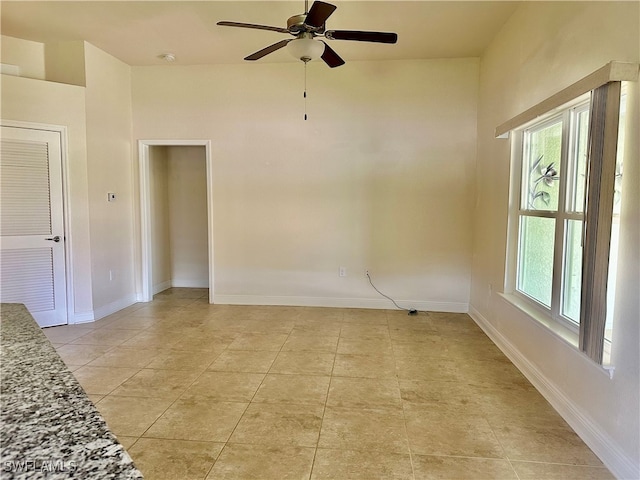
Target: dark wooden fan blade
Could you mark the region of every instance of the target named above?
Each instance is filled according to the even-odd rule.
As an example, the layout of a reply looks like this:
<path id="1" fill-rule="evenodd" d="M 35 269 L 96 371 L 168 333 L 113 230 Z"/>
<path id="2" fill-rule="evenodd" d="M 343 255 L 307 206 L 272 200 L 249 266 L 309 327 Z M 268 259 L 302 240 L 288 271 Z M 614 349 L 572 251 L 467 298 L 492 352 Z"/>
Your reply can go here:
<path id="1" fill-rule="evenodd" d="M 323 54 L 321 57 L 322 59 L 329 67 L 334 68 L 345 64 L 345 61 L 328 45 L 324 42 L 321 42 L 325 44 L 325 49 Z"/>
<path id="2" fill-rule="evenodd" d="M 325 37 L 334 40 L 345 40 L 395 44 L 397 41 L 398 37 L 396 33 L 382 32 L 357 31 L 339 30 L 331 30 L 325 32 Z"/>
<path id="3" fill-rule="evenodd" d="M 316 0 L 312 5 L 305 20 L 305 24 L 309 26 L 317 28 L 322 27 L 331 14 L 335 11 L 337 7 L 331 4 Z"/>
<path id="4" fill-rule="evenodd" d="M 264 30 L 273 31 L 281 33 L 291 33 L 287 29 L 279 27 L 251 24 L 234 22 L 226 21 L 221 21 L 216 24 L 220 26 L 225 26 L 246 28 Z"/>
<path id="5" fill-rule="evenodd" d="M 291 40 L 289 39 L 287 40 L 283 40 L 267 47 L 252 54 L 244 58 L 244 60 L 248 60 L 250 61 L 257 60 L 286 46 Z"/>

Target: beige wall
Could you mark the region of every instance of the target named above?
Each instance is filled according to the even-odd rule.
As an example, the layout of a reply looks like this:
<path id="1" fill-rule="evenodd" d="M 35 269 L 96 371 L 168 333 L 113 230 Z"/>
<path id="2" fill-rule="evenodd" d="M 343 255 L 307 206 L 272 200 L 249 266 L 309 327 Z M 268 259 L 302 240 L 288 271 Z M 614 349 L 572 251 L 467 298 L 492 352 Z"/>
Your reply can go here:
<path id="1" fill-rule="evenodd" d="M 1 80 L 1 108 L 0 117 L 4 120 L 12 120 L 62 126 L 67 126 L 68 156 L 68 169 L 65 174 L 68 181 L 66 185 L 69 201 L 66 207 L 68 212 L 67 239 L 70 243 L 71 252 L 73 295 L 73 305 L 69 313 L 69 320 L 72 324 L 77 319 L 84 321 L 93 319 L 91 260 L 91 249 L 89 231 L 89 223 L 85 110 L 85 97 L 83 88 L 31 79 L 2 75 Z"/>
<path id="2" fill-rule="evenodd" d="M 446 310 L 466 310 L 469 296 L 473 171 L 475 162 L 478 63 L 477 59 L 349 63 L 348 68 L 331 70 L 319 62 L 308 66 L 308 122 L 303 121 L 303 64 L 261 64 L 184 67 L 133 67 L 134 139 L 212 139 L 215 290 L 218 301 L 306 303 L 317 304 L 365 304 L 369 306 L 392 306 L 370 288 L 363 273 L 368 267 L 381 289 L 400 300 L 414 300 L 418 307 Z M 338 266 L 347 267 L 348 277 L 338 278 Z"/>
<path id="3" fill-rule="evenodd" d="M 169 175 L 168 191 L 169 203 L 172 286 L 208 288 L 209 282 L 207 196 L 206 166 L 205 148 L 196 146 L 172 146 L 168 148 L 168 171 Z"/>
<path id="4" fill-rule="evenodd" d="M 152 274 L 153 294 L 157 293 L 171 286 L 172 273 L 171 264 L 171 239 L 170 230 L 168 148 L 163 146 L 151 146 L 149 150 L 150 217 L 152 241 Z"/>
<path id="5" fill-rule="evenodd" d="M 45 57 L 44 46 L 42 43 L 25 40 L 2 35 L 0 38 L 0 61 L 4 64 L 14 65 L 20 67 L 20 76 L 23 77 L 43 80 L 45 77 Z"/>
<path id="6" fill-rule="evenodd" d="M 45 60 L 46 80 L 76 85 L 86 86 L 86 82 L 85 47 L 88 45 L 85 41 L 76 41 L 52 42 L 45 45 Z"/>
<path id="7" fill-rule="evenodd" d="M 135 302 L 135 273 L 133 219 L 133 168 L 132 159 L 130 67 L 108 54 L 85 42 L 87 149 L 92 260 L 91 264 L 94 308 L 97 319 Z M 108 192 L 116 193 L 116 202 L 107 202 Z"/>
<path id="8" fill-rule="evenodd" d="M 471 298 L 472 312 L 485 319 L 520 356 L 521 362 L 539 375 L 540 382 L 569 408 L 576 429 L 591 440 L 591 445 L 619 476 L 638 475 L 640 444 L 638 436 L 640 431 L 639 413 L 640 368 L 638 319 L 640 315 L 637 295 L 639 290 L 638 230 L 640 223 L 638 208 L 640 201 L 638 135 L 628 135 L 623 197 L 618 285 L 622 285 L 616 298 L 613 349 L 614 376 L 611 380 L 585 357 L 511 306 L 494 292 L 502 291 L 505 272 L 510 153 L 508 140 L 495 139 L 493 134 L 496 126 L 611 61 L 639 61 L 639 3 L 588 2 L 543 3 L 532 2 L 521 5 L 481 58 L 478 127 L 478 162 L 476 170 L 476 207 L 474 213 L 473 277 Z M 626 131 L 638 132 L 640 128 L 637 117 L 638 97 L 636 93 L 631 96 L 630 117 L 636 116 Z"/>

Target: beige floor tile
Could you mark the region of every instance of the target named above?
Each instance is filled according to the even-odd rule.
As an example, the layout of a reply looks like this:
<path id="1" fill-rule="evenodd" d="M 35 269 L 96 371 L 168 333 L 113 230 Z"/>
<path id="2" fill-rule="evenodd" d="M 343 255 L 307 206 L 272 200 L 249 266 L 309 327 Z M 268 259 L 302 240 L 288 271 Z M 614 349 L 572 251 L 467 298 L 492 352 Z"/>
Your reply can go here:
<path id="1" fill-rule="evenodd" d="M 241 419 L 229 441 L 233 443 L 253 444 L 279 446 L 297 446 L 316 447 L 321 424 L 323 407 L 319 406 L 305 405 L 279 404 L 252 403 Z"/>
<path id="2" fill-rule="evenodd" d="M 266 374 L 245 373 L 237 372 L 226 372 L 206 371 L 199 376 L 196 380 L 184 393 L 185 398 L 190 396 L 203 397 L 207 397 L 213 401 L 230 402 L 247 402 L 251 401 Z"/>
<path id="3" fill-rule="evenodd" d="M 67 365 L 84 365 L 98 358 L 115 347 L 111 346 L 81 345 L 67 344 L 56 349 L 57 353 Z"/>
<path id="4" fill-rule="evenodd" d="M 368 480 L 375 479 L 392 479 L 396 480 L 405 479 L 413 479 L 411 460 L 409 454 L 364 451 L 327 449 L 319 448 L 316 454 L 311 479 L 315 480 L 356 479 Z"/>
<path id="5" fill-rule="evenodd" d="M 157 295 L 153 303 L 134 305 L 91 324 L 48 328 L 43 331 L 60 352 L 123 445 L 135 453 L 148 478 L 204 478 L 211 467 L 208 478 L 310 478 L 388 478 L 412 478 L 408 455 L 411 447 L 415 478 L 515 478 L 514 467 L 521 479 L 610 479 L 614 478 L 555 411 L 466 314 L 433 313 L 408 316 L 404 311 L 386 310 L 208 305 L 207 289 L 171 289 Z M 214 462 L 223 443 L 232 440 Z"/>
<path id="6" fill-rule="evenodd" d="M 505 426 L 500 428 L 494 428 L 495 434 L 502 445 L 509 459 L 515 461 L 528 461 L 579 465 L 602 466 L 602 462 L 598 458 L 571 429 L 566 428 Z"/>
<path id="7" fill-rule="evenodd" d="M 93 394 L 87 394 L 88 397 L 94 405 L 98 403 L 101 399 L 105 397 L 105 395 Z"/>
<path id="8" fill-rule="evenodd" d="M 145 397 L 165 398 L 175 400 L 195 381 L 200 372 L 188 371 L 160 370 L 152 369 L 142 369 L 124 382 L 113 392 L 116 395 L 124 396 Z"/>
<path id="9" fill-rule="evenodd" d="M 423 338 L 419 340 L 411 340 L 397 337 L 391 340 L 393 347 L 393 351 L 396 358 L 405 357 L 412 359 L 418 359 L 422 362 L 428 362 L 432 358 L 450 358 L 454 356 L 451 348 L 451 344 L 440 337 L 435 337 Z"/>
<path id="10" fill-rule="evenodd" d="M 133 331 L 135 335 L 122 343 L 122 346 L 135 347 L 147 349 L 154 348 L 162 348 L 169 349 L 181 338 L 173 332 L 159 331 L 145 330 L 140 332 L 136 331 Z"/>
<path id="11" fill-rule="evenodd" d="M 133 347 L 115 346 L 99 357 L 89 363 L 90 366 L 104 366 L 119 367 L 142 368 L 149 364 L 161 351 L 158 349 L 141 349 Z"/>
<path id="12" fill-rule="evenodd" d="M 121 435 L 117 437 L 117 439 L 122 446 L 126 449 L 128 450 L 131 446 L 133 446 L 138 439 L 140 437 L 130 436 Z"/>
<path id="13" fill-rule="evenodd" d="M 277 351 L 255 351 L 233 350 L 226 350 L 220 354 L 216 360 L 208 368 L 208 370 L 219 371 L 241 372 L 254 373 L 265 373 L 269 371 L 277 355 Z"/>
<path id="14" fill-rule="evenodd" d="M 43 328 L 42 331 L 51 343 L 60 343 L 64 344 L 69 343 L 94 330 L 94 327 L 88 326 L 65 325 L 65 326 Z"/>
<path id="15" fill-rule="evenodd" d="M 441 408 L 445 408 L 449 410 L 457 410 L 461 413 L 482 416 L 484 412 L 482 399 L 477 394 L 477 389 L 470 385 L 457 382 L 435 381 L 428 382 L 400 379 L 399 383 L 402 399 L 406 404 L 436 409 Z"/>
<path id="16" fill-rule="evenodd" d="M 176 370 L 202 372 L 214 362 L 224 350 L 222 349 L 214 349 L 210 351 L 192 351 L 170 350 L 165 350 L 156 356 L 146 367 L 147 369 Z"/>
<path id="17" fill-rule="evenodd" d="M 309 478 L 315 452 L 314 448 L 259 445 L 247 445 L 228 443 L 225 447 L 208 476 L 206 480 L 256 480 L 305 479 Z"/>
<path id="18" fill-rule="evenodd" d="M 165 318 L 173 315 L 177 312 L 179 312 L 184 308 L 180 306 L 167 305 L 163 302 L 155 302 L 150 304 L 147 304 L 129 313 L 129 315 L 137 317 L 142 316 L 142 317 Z"/>
<path id="19" fill-rule="evenodd" d="M 340 337 L 347 338 L 358 338 L 365 337 L 373 339 L 379 339 L 386 340 L 390 339 L 389 330 L 388 326 L 386 324 L 344 324 L 341 329 Z"/>
<path id="20" fill-rule="evenodd" d="M 247 403 L 227 402 L 213 402 L 207 397 L 191 397 L 177 400 L 151 427 L 143 437 L 218 442 L 226 442 L 230 436 L 247 407 Z"/>
<path id="21" fill-rule="evenodd" d="M 244 324 L 244 331 L 248 333 L 263 334 L 284 334 L 288 335 L 294 327 L 295 323 L 291 320 L 273 320 L 259 318 L 255 319 L 249 319 Z"/>
<path id="22" fill-rule="evenodd" d="M 311 351 L 318 352 L 335 353 L 337 348 L 338 340 L 338 336 L 331 336 L 309 335 L 291 334 L 282 347 L 282 351 Z"/>
<path id="23" fill-rule="evenodd" d="M 154 300 L 167 299 L 191 299 L 208 298 L 209 292 L 209 288 L 198 288 L 176 287 L 172 287 L 157 293 L 159 294 L 154 295 Z"/>
<path id="24" fill-rule="evenodd" d="M 128 315 L 113 319 L 100 325 L 100 328 L 107 329 L 119 329 L 142 330 L 152 327 L 158 323 L 158 319 L 151 317 L 137 317 Z"/>
<path id="25" fill-rule="evenodd" d="M 439 381 L 461 382 L 461 374 L 456 360 L 449 358 L 438 358 L 434 357 L 428 359 L 422 358 L 396 357 L 396 368 L 397 374 L 400 379 L 421 381 L 426 382 Z"/>
<path id="26" fill-rule="evenodd" d="M 518 369 L 505 357 L 503 361 L 480 360 L 471 358 L 460 359 L 458 363 L 458 370 L 460 377 L 460 381 L 480 385 L 494 386 L 509 385 L 519 385 L 523 387 L 527 387 L 531 384 Z"/>
<path id="27" fill-rule="evenodd" d="M 111 367 L 103 367 L 83 366 L 72 372 L 86 393 L 90 394 L 105 395 L 110 393 L 116 388 L 139 371 L 137 368 Z"/>
<path id="28" fill-rule="evenodd" d="M 323 420 L 321 433 L 318 446 L 322 448 L 337 449 L 355 449 L 367 451 L 371 450 L 405 454 L 409 453 L 409 449 L 402 410 L 393 408 L 362 409 L 358 408 L 326 407 Z"/>
<path id="29" fill-rule="evenodd" d="M 258 320 L 258 324 L 261 322 L 271 322 L 275 323 L 279 322 L 283 323 L 288 322 L 293 322 L 297 320 L 305 310 L 304 307 L 286 306 L 257 306 L 249 310 L 248 315 L 248 320 Z"/>
<path id="30" fill-rule="evenodd" d="M 342 354 L 337 354 L 336 357 L 332 376 L 371 378 L 396 378 L 396 365 L 394 357 L 390 355 L 364 355 Z"/>
<path id="31" fill-rule="evenodd" d="M 135 330 L 115 329 L 103 329 L 105 328 L 93 330 L 69 343 L 76 344 L 103 345 L 114 345 L 112 346 L 120 345 L 136 335 L 139 332 Z"/>
<path id="32" fill-rule="evenodd" d="M 234 341 L 228 346 L 229 350 L 255 350 L 278 351 L 281 349 L 288 336 L 287 334 L 269 334 L 247 333 L 243 333 L 238 335 Z"/>
<path id="33" fill-rule="evenodd" d="M 343 309 L 344 314 L 342 319 L 343 323 L 353 323 L 376 324 L 387 325 L 387 310 L 358 309 Z"/>
<path id="34" fill-rule="evenodd" d="M 145 480 L 202 480 L 210 470 L 223 447 L 223 443 L 176 440 L 141 438 L 128 450 L 131 456 L 139 470 L 143 473 Z"/>
<path id="35" fill-rule="evenodd" d="M 313 375 L 330 375 L 332 371 L 335 355 L 332 353 L 310 352 L 280 352 L 276 358 L 270 370 L 270 373 L 292 374 Z"/>
<path id="36" fill-rule="evenodd" d="M 512 464 L 520 480 L 614 480 L 615 478 L 605 467 L 598 467 L 554 464 L 543 463 L 521 462 L 511 461 Z"/>
<path id="37" fill-rule="evenodd" d="M 342 354 L 367 355 L 393 355 L 393 350 L 391 340 L 378 337 L 341 337 L 338 346 L 337 353 Z"/>
<path id="38" fill-rule="evenodd" d="M 172 345 L 173 349 L 183 350 L 187 351 L 198 350 L 212 351 L 213 350 L 221 351 L 227 348 L 234 342 L 236 335 L 209 332 L 205 333 L 199 328 L 198 331 L 188 335 L 180 335 L 179 340 Z"/>
<path id="39" fill-rule="evenodd" d="M 318 322 L 328 323 L 331 322 L 341 322 L 344 317 L 344 309 L 334 308 L 308 307 L 308 308 L 303 309 L 299 320 L 295 324 L 300 324 Z"/>
<path id="40" fill-rule="evenodd" d="M 396 379 L 380 379 L 336 377 L 331 380 L 327 402 L 327 406 L 358 408 L 391 407 L 402 408 L 402 403 L 398 383 Z"/>
<path id="41" fill-rule="evenodd" d="M 455 411 L 443 412 L 442 409 L 418 408 L 406 405 L 404 410 L 406 422 L 406 426 L 412 453 L 420 455 L 440 455 L 491 458 L 506 458 L 504 453 L 490 426 L 484 418 L 473 415 L 464 415 Z"/>
<path id="42" fill-rule="evenodd" d="M 332 336 L 336 337 L 340 335 L 342 323 L 338 321 L 305 319 L 297 322 L 291 332 L 292 335 L 313 335 Z"/>
<path id="43" fill-rule="evenodd" d="M 121 397 L 113 395 L 109 395 L 103 399 L 96 405 L 99 411 L 106 421 L 109 427 L 116 436 L 124 436 L 139 437 L 160 417 L 171 404 L 171 400 L 158 398 Z"/>
<path id="44" fill-rule="evenodd" d="M 264 379 L 252 402 L 265 403 L 286 403 L 310 405 L 324 405 L 327 399 L 327 392 L 329 387 L 330 377 L 326 376 L 292 375 L 272 374 L 268 374 Z"/>
<path id="45" fill-rule="evenodd" d="M 466 458 L 460 457 L 432 456 L 412 455 L 415 478 L 417 480 L 446 480 L 467 479 L 518 480 L 518 477 L 511 466 L 508 460 L 501 459 Z"/>

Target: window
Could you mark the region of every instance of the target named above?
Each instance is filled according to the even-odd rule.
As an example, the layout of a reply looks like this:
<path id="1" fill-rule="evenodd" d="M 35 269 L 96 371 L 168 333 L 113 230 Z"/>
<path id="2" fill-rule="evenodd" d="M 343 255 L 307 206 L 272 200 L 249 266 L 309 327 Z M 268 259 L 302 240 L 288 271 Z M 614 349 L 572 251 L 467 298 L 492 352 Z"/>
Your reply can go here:
<path id="1" fill-rule="evenodd" d="M 577 331 L 580 319 L 582 251 L 582 234 L 583 230 L 589 118 L 589 98 L 585 97 L 572 106 L 522 130 L 521 171 L 516 270 L 516 290 L 548 311 L 552 318 Z"/>
<path id="2" fill-rule="evenodd" d="M 612 82 L 594 90 L 513 131 L 515 135 L 513 154 L 514 176 L 512 182 L 512 244 L 510 289 L 515 295 L 534 306 L 553 322 L 571 331 L 579 342 L 579 348 L 599 363 L 607 363 L 610 350 L 615 282 L 622 168 L 622 156 L 624 137 L 624 95 L 620 95 L 620 82 Z"/>

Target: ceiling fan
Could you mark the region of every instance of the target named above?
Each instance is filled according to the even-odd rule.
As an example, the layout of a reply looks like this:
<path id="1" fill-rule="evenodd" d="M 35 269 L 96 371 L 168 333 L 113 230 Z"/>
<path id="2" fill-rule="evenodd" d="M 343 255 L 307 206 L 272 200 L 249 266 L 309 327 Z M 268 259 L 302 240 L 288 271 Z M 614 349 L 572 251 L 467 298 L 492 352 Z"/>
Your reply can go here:
<path id="1" fill-rule="evenodd" d="M 346 63 L 324 40 L 320 40 L 316 37 L 322 37 L 329 40 L 345 40 L 393 44 L 397 42 L 397 33 L 347 30 L 325 30 L 325 22 L 338 7 L 331 4 L 315 0 L 310 9 L 306 8 L 304 14 L 294 15 L 287 20 L 287 28 L 226 21 L 220 21 L 216 25 L 264 30 L 293 35 L 296 38 L 283 40 L 260 50 L 244 58 L 246 60 L 255 61 L 286 46 L 292 55 L 305 63 L 315 59 L 320 58 L 331 68 L 337 67 Z M 305 8 L 309 5 L 305 0 Z"/>

